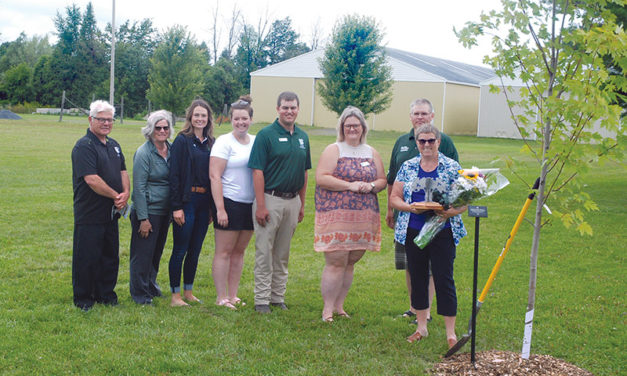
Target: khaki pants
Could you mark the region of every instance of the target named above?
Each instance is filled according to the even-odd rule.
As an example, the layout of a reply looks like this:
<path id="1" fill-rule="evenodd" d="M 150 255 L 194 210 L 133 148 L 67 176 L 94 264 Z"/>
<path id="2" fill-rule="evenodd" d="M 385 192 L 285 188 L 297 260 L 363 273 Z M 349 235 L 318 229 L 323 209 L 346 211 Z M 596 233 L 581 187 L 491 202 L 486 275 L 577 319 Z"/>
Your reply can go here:
<path id="1" fill-rule="evenodd" d="M 291 239 L 296 228 L 301 204 L 299 195 L 291 199 L 284 199 L 264 193 L 266 206 L 269 212 L 270 219 L 263 228 L 253 217 L 254 227 L 256 239 L 255 243 L 256 251 L 254 273 L 255 278 L 254 297 L 255 305 L 266 305 L 270 303 L 279 303 L 284 302 L 288 273 L 288 264 Z M 256 200 L 253 204 L 253 216 L 257 208 Z"/>

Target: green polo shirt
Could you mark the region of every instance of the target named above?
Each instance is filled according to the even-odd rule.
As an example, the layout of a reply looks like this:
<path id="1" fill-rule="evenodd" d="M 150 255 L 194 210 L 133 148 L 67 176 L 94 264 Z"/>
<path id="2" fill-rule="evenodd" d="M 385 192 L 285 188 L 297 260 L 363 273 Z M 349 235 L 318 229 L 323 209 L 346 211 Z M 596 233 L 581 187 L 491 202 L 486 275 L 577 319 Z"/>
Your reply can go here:
<path id="1" fill-rule="evenodd" d="M 409 133 L 403 135 L 398 138 L 393 148 L 391 156 L 387 178 L 388 184 L 392 185 L 396 178 L 398 171 L 403 163 L 419 154 L 414 135 L 413 127 Z M 452 159 L 459 162 L 459 159 L 457 151 L 451 138 L 447 135 L 441 132 L 441 142 L 439 148 L 439 152 Z"/>
<path id="2" fill-rule="evenodd" d="M 302 188 L 305 182 L 304 177 L 305 170 L 311 169 L 310 145 L 307 134 L 295 125 L 293 135 L 279 124 L 277 118 L 275 122 L 265 127 L 256 135 L 248 163 L 249 168 L 264 171 L 265 190 L 275 190 L 287 193 L 296 193 Z"/>

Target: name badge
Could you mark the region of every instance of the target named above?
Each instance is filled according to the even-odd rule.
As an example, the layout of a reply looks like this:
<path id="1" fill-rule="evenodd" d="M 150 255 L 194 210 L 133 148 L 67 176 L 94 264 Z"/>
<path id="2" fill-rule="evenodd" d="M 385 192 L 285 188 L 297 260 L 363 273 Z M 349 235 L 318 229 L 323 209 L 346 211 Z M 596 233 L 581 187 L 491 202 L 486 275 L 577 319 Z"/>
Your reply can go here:
<path id="1" fill-rule="evenodd" d="M 288 138 L 279 138 L 278 141 L 281 142 L 287 142 L 288 140 Z"/>
<path id="2" fill-rule="evenodd" d="M 365 162 L 361 162 L 361 166 L 364 167 L 366 167 L 370 165 L 371 164 L 367 161 L 363 161 Z"/>

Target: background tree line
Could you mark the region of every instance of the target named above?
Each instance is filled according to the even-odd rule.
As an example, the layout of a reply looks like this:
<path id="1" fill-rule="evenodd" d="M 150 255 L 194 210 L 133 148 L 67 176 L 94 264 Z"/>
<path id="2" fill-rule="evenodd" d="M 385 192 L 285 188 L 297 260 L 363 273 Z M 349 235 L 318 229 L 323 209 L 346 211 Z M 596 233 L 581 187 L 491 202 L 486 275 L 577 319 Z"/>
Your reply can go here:
<path id="1" fill-rule="evenodd" d="M 160 33 L 154 27 L 151 20 L 126 21 L 116 28 L 115 69 L 115 105 L 119 107 L 120 98 L 124 98 L 125 117 L 146 114 L 150 99 L 153 108 L 165 108 L 182 115 L 187 104 L 197 96 L 207 99 L 216 112 L 220 112 L 224 104 L 232 102 L 250 89 L 250 72 L 309 51 L 310 47 L 300 41 L 289 17 L 277 20 L 260 19 L 256 26 L 247 23 L 235 7 L 228 25 L 228 34 L 224 49 L 220 50 L 217 7 L 214 14 L 209 46 L 204 42 L 199 42 L 181 25 L 174 25 Z M 111 23 L 103 30 L 98 28 L 93 8 L 90 2 L 83 11 L 75 4 L 66 8 L 64 13 L 58 12 L 54 19 L 55 33 L 58 39 L 54 45 L 46 37 L 20 35 L 16 40 L 0 44 L 0 104 L 32 103 L 36 106 L 60 107 L 63 89 L 73 104 L 86 108 L 93 98 L 109 98 L 109 75 L 111 55 Z M 317 39 L 311 43 L 314 47 L 319 43 Z"/>

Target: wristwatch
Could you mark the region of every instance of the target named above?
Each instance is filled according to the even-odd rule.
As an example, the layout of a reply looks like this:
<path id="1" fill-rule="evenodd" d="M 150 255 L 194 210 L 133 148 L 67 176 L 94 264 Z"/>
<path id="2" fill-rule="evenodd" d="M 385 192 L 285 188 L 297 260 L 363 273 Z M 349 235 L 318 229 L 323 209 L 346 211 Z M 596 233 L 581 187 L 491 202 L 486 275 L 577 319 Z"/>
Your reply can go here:
<path id="1" fill-rule="evenodd" d="M 372 191 L 375 191 L 376 186 L 375 186 L 374 182 L 370 182 L 370 186 L 372 187 Z"/>

